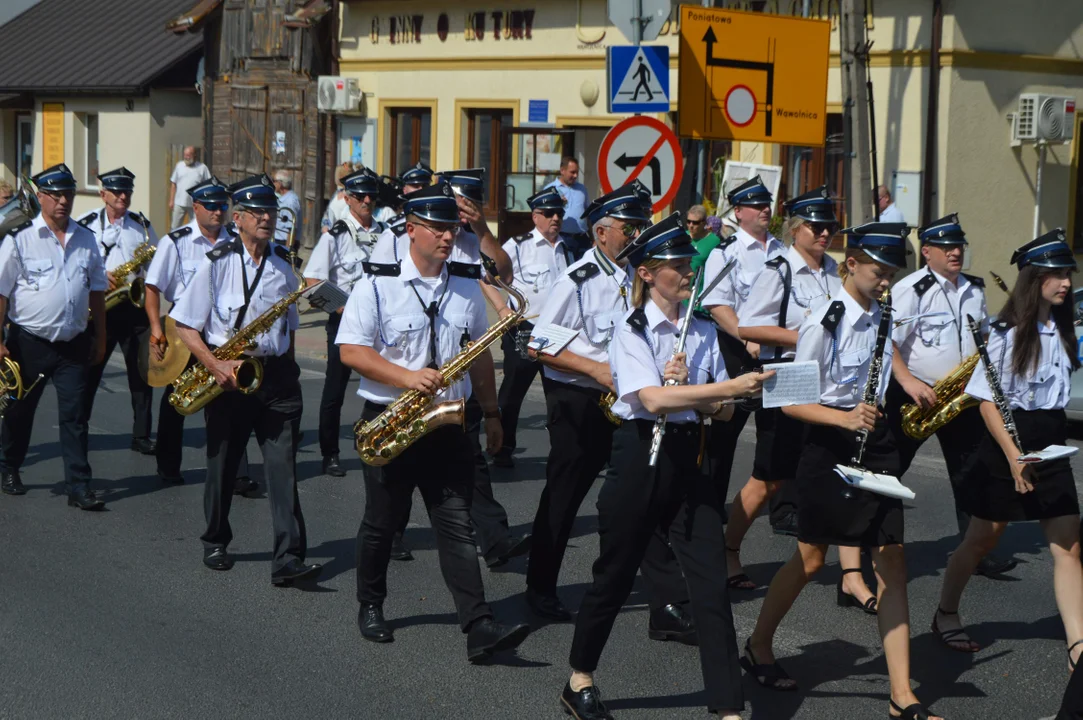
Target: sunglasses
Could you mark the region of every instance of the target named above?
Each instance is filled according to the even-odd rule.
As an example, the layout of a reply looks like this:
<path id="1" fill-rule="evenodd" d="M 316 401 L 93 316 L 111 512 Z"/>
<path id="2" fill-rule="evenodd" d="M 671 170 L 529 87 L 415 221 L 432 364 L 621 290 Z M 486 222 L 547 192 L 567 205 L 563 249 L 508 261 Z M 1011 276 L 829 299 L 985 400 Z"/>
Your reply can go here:
<path id="1" fill-rule="evenodd" d="M 211 212 L 226 211 L 228 208 L 228 203 L 222 202 L 199 201 L 199 204 L 208 211 Z"/>
<path id="2" fill-rule="evenodd" d="M 829 235 L 833 235 L 837 233 L 839 229 L 839 224 L 832 222 L 808 222 L 808 226 L 815 236 L 819 236 L 826 231 Z"/>
<path id="3" fill-rule="evenodd" d="M 539 209 L 535 211 L 542 214 L 545 218 L 549 219 L 555 216 L 563 217 L 565 214 L 565 210 L 551 209 Z"/>
<path id="4" fill-rule="evenodd" d="M 705 222 L 705 220 L 693 220 L 689 219 L 685 221 L 687 225 L 703 225 Z"/>

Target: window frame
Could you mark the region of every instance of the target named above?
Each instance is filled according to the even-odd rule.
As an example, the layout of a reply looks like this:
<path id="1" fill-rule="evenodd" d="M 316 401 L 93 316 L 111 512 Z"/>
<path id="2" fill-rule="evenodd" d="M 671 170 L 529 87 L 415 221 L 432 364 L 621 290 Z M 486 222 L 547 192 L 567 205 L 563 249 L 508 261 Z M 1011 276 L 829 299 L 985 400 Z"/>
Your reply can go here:
<path id="1" fill-rule="evenodd" d="M 377 140 L 378 151 L 377 172 L 390 175 L 397 175 L 407 168 L 397 168 L 396 148 L 395 143 L 398 139 L 397 119 L 400 113 L 407 112 L 419 115 L 429 112 L 429 155 L 427 160 L 420 155 L 420 142 L 421 122 L 414 123 L 417 127 L 412 129 L 416 151 L 410 156 L 419 157 L 432 167 L 437 162 L 438 114 L 438 104 L 437 100 L 401 99 L 389 99 L 380 102 L 378 107 Z"/>

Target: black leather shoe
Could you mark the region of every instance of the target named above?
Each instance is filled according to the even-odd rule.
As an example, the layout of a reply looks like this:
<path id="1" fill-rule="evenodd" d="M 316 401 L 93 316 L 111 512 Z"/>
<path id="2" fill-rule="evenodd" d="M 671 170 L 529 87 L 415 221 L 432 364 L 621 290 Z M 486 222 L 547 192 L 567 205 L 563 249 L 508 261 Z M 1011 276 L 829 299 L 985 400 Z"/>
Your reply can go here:
<path id="1" fill-rule="evenodd" d="M 393 537 L 391 545 L 391 550 L 390 559 L 403 562 L 414 560 L 414 557 L 409 549 L 403 543 L 402 535 L 396 533 Z"/>
<path id="2" fill-rule="evenodd" d="M 70 491 L 68 498 L 68 505 L 72 507 L 76 507 L 82 510 L 95 511 L 104 508 L 105 503 L 90 492 L 88 488 L 84 487 Z"/>
<path id="3" fill-rule="evenodd" d="M 159 469 L 157 472 L 158 477 L 162 483 L 172 485 L 180 485 L 184 483 L 184 479 L 181 473 L 166 473 Z"/>
<path id="4" fill-rule="evenodd" d="M 16 470 L 4 471 L 0 482 L 0 489 L 4 494 L 16 496 L 25 495 L 27 491 L 21 480 L 20 473 Z"/>
<path id="5" fill-rule="evenodd" d="M 512 455 L 512 450 L 507 448 L 503 448 L 493 456 L 492 464 L 496 467 L 505 468 L 514 468 L 515 464 Z"/>
<path id="6" fill-rule="evenodd" d="M 322 570 L 322 565 L 318 564 L 305 565 L 301 560 L 295 558 L 272 573 L 272 584 L 276 586 L 287 587 L 297 581 L 313 579 L 317 578 L 320 574 Z"/>
<path id="7" fill-rule="evenodd" d="M 235 478 L 234 495 L 239 495 L 246 496 L 250 493 L 258 491 L 259 487 L 258 483 L 246 476 Z"/>
<path id="8" fill-rule="evenodd" d="M 528 587 L 526 591 L 526 602 L 531 611 L 536 615 L 542 618 L 559 622 L 567 622 L 572 619 L 572 615 L 562 603 L 557 595 L 548 595 L 542 594 Z"/>
<path id="9" fill-rule="evenodd" d="M 147 438 L 137 438 L 133 437 L 131 444 L 131 450 L 146 455 L 154 455 L 156 452 L 156 443 Z"/>
<path id="10" fill-rule="evenodd" d="M 499 567 L 507 563 L 510 559 L 521 556 L 529 552 L 531 547 L 531 534 L 519 537 L 507 537 L 502 541 L 485 556 L 486 566 L 491 569 Z"/>
<path id="11" fill-rule="evenodd" d="M 358 624 L 363 638 L 376 643 L 386 643 L 393 642 L 394 636 L 392 631 L 386 624 L 381 606 L 370 604 L 361 604 L 358 615 Z"/>
<path id="12" fill-rule="evenodd" d="M 789 512 L 782 516 L 778 522 L 772 524 L 772 530 L 776 535 L 797 537 L 798 533 L 797 514 L 794 512 Z"/>
<path id="13" fill-rule="evenodd" d="M 203 562 L 207 568 L 218 571 L 227 571 L 232 569 L 234 563 L 224 547 L 205 548 Z"/>
<path id="14" fill-rule="evenodd" d="M 1006 558 L 999 557 L 992 554 L 988 554 L 982 559 L 974 570 L 974 574 L 980 575 L 996 579 L 1001 575 L 1010 571 L 1016 567 L 1018 563 L 1017 559 L 1012 557 Z"/>
<path id="15" fill-rule="evenodd" d="M 610 714 L 602 701 L 600 691 L 594 686 L 587 687 L 578 692 L 571 690 L 570 683 L 566 685 L 560 696 L 560 704 L 566 715 L 570 715 L 577 720 L 614 720 L 614 716 Z"/>
<path id="16" fill-rule="evenodd" d="M 648 633 L 649 639 L 661 641 L 674 641 L 689 645 L 698 645 L 695 622 L 690 614 L 681 605 L 669 604 L 662 608 L 650 611 Z"/>
<path id="17" fill-rule="evenodd" d="M 496 653 L 513 649 L 519 646 L 531 632 L 527 624 L 508 625 L 497 622 L 490 617 L 475 621 L 470 628 L 467 639 L 467 650 L 469 662 L 481 662 Z"/>
<path id="18" fill-rule="evenodd" d="M 340 464 L 338 453 L 323 457 L 322 474 L 333 477 L 345 477 L 346 473 Z"/>

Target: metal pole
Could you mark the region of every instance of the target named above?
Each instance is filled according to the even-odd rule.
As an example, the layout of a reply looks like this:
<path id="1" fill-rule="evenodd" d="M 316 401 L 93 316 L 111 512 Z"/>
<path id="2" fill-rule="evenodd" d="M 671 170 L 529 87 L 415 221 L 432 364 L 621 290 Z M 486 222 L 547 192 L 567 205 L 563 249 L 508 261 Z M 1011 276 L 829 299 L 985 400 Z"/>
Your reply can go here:
<path id="1" fill-rule="evenodd" d="M 642 0 L 634 0 L 635 13 L 633 19 L 633 44 L 637 46 L 642 43 L 643 19 L 643 11 Z"/>
<path id="2" fill-rule="evenodd" d="M 1037 168 L 1036 183 L 1035 187 L 1036 193 L 1036 201 L 1034 214 L 1033 231 L 1033 237 L 1037 238 L 1040 234 L 1042 194 L 1042 179 L 1046 155 L 1047 144 L 1043 141 L 1039 141 L 1039 156 Z"/>
<path id="3" fill-rule="evenodd" d="M 698 204 L 703 204 L 705 196 L 707 153 L 707 141 L 703 140 L 698 140 L 697 145 L 696 183 L 694 195 Z M 710 7 L 712 0 L 702 0 L 701 4 L 705 7 Z"/>

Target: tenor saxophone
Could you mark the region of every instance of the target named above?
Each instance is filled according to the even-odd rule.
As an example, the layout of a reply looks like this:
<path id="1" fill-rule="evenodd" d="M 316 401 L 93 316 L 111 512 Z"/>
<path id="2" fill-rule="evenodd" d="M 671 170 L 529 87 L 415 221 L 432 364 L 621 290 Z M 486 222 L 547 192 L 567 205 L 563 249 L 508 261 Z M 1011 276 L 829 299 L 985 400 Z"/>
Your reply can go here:
<path id="1" fill-rule="evenodd" d="M 213 354 L 219 361 L 240 360 L 244 353 L 254 348 L 256 337 L 271 330 L 277 320 L 288 312 L 289 308 L 300 298 L 307 288 L 306 279 L 291 265 L 291 269 L 299 281 L 297 288 L 239 331 L 223 345 L 217 348 Z M 206 366 L 199 362 L 181 374 L 173 383 L 174 390 L 169 398 L 170 404 L 182 415 L 191 415 L 205 407 L 222 393 L 223 389 Z M 251 394 L 260 388 L 263 377 L 263 366 L 257 358 L 247 356 L 233 372 L 241 394 Z"/>
<path id="2" fill-rule="evenodd" d="M 150 242 L 148 227 L 148 222 L 142 214 L 140 217 L 144 235 L 144 243 L 137 247 L 129 261 L 118 266 L 111 271 L 118 283 L 145 265 L 149 264 L 155 255 L 156 249 Z M 105 305 L 107 311 L 129 299 L 136 308 L 143 308 L 145 303 L 145 281 L 143 277 L 138 277 L 128 284 L 118 287 L 106 294 L 105 299 Z"/>
<path id="3" fill-rule="evenodd" d="M 933 388 L 938 400 L 931 408 L 924 409 L 913 403 L 904 404 L 900 411 L 903 431 L 911 438 L 921 440 L 926 439 L 943 427 L 967 408 L 978 405 L 980 401 L 964 392 L 980 358 L 977 352 L 966 359 L 947 376 L 937 382 Z"/>
<path id="4" fill-rule="evenodd" d="M 371 466 L 382 466 L 391 462 L 417 440 L 438 427 L 453 424 L 463 425 L 465 400 L 436 403 L 434 394 L 415 390 L 406 390 L 378 416 L 367 422 L 361 419 L 354 425 L 355 446 L 362 461 Z M 462 378 L 476 360 L 505 333 L 523 320 L 528 304 L 526 298 L 512 287 L 503 282 L 494 271 L 494 282 L 515 299 L 518 310 L 491 326 L 481 338 L 471 343 L 461 352 L 439 369 L 442 379 L 441 388 L 447 388 Z"/>

